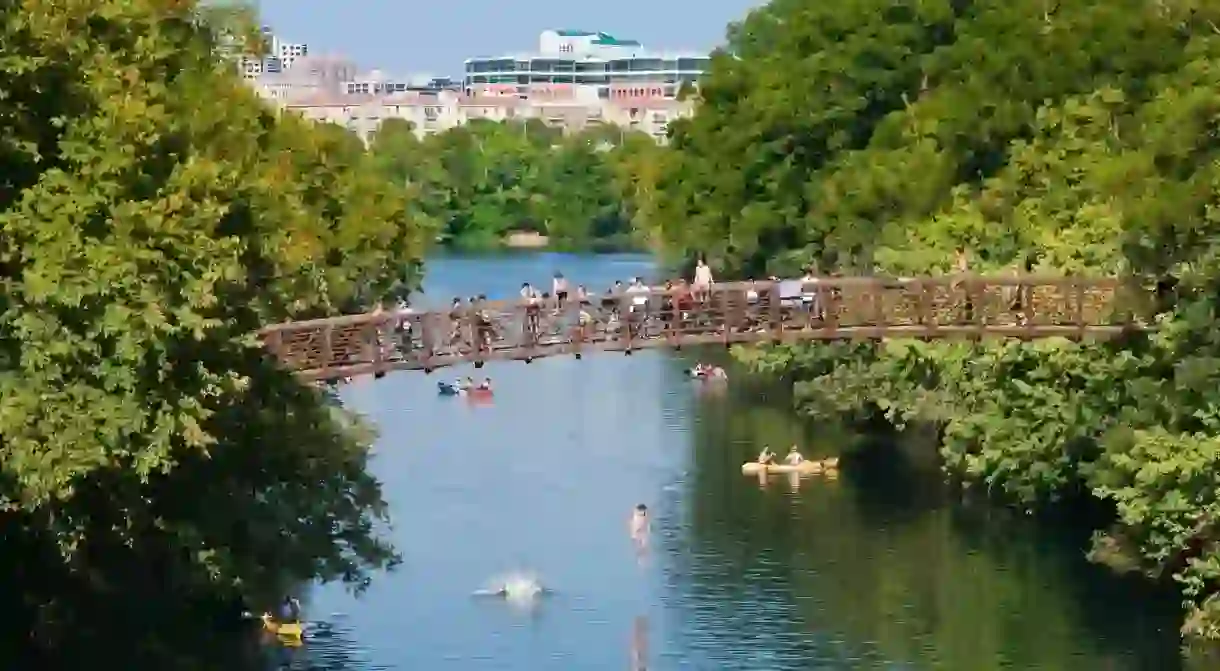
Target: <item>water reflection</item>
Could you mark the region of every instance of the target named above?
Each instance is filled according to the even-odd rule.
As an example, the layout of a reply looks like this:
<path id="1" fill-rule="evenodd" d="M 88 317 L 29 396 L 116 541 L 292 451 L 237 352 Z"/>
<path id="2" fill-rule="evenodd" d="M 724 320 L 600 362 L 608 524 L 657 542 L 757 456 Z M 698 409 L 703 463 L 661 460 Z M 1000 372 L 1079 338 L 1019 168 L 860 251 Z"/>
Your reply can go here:
<path id="1" fill-rule="evenodd" d="M 806 669 L 821 664 L 830 668 L 906 664 L 914 668 L 980 669 L 1008 665 L 1017 668 L 1178 669 L 1173 598 L 1153 596 L 1141 585 L 1110 578 L 1081 560 L 1079 535 L 1044 530 L 988 505 L 957 507 L 905 446 L 880 444 L 844 464 L 844 479 L 790 479 L 787 487 L 775 488 L 775 477 L 755 488 L 734 487 L 734 480 L 744 479 L 738 466 L 764 443 L 782 444 L 809 430 L 813 450 L 825 456 L 851 440 L 829 427 L 800 427 L 775 415 L 774 410 L 738 396 L 734 413 L 711 409 L 698 413 L 690 538 L 671 549 L 674 601 L 684 609 L 682 633 L 687 648 L 709 648 L 706 660 L 724 668 L 754 668 L 764 656 L 769 669 Z"/>
<path id="2" fill-rule="evenodd" d="M 633 621 L 632 628 L 630 657 L 631 661 L 630 671 L 647 671 L 649 654 L 648 647 L 648 621 L 646 616 L 637 616 Z"/>

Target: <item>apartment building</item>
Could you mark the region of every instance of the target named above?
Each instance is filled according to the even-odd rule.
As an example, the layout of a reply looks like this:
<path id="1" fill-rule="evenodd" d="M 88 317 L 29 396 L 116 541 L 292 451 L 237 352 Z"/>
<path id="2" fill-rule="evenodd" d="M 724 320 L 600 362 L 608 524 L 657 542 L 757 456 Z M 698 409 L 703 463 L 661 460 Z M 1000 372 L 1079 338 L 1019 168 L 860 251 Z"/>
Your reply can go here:
<path id="1" fill-rule="evenodd" d="M 320 96 L 314 99 L 291 102 L 284 105 L 285 109 L 310 119 L 342 125 L 368 140 L 384 120 L 396 117 L 410 122 L 420 137 L 446 130 L 475 120 L 504 121 L 536 119 L 550 126 L 573 132 L 597 125 L 608 125 L 648 134 L 659 142 L 665 142 L 668 125 L 676 119 L 690 114 L 693 108 L 690 102 L 655 98 L 600 100 L 592 102 L 529 100 L 506 96 L 468 96 L 455 91 L 444 90 L 433 92 L 409 92 L 383 96 Z"/>
<path id="2" fill-rule="evenodd" d="M 358 76 L 355 63 L 345 58 L 330 56 L 305 56 L 296 60 L 291 69 L 277 72 L 264 72 L 250 79 L 251 84 L 260 95 L 281 104 L 325 95 L 336 96 L 346 92 L 346 85 Z"/>
<path id="3" fill-rule="evenodd" d="M 399 77 L 389 76 L 378 69 L 352 77 L 344 83 L 343 93 L 351 95 L 391 95 L 397 93 L 414 92 L 418 93 L 437 92 L 444 90 L 460 91 L 460 84 L 447 77 L 434 77 L 427 75 Z"/>

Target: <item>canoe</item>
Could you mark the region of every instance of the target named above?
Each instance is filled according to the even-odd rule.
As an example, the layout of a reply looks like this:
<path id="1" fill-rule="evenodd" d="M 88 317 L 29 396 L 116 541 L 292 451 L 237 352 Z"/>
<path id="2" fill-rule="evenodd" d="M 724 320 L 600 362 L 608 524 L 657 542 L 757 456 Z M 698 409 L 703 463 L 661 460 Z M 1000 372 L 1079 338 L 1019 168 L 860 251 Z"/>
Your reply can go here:
<path id="1" fill-rule="evenodd" d="M 438 381 L 438 393 L 443 396 L 456 396 L 460 394 L 461 390 L 451 383 L 440 381 Z"/>
<path id="2" fill-rule="evenodd" d="M 819 474 L 828 469 L 821 461 L 812 460 L 803 462 L 799 465 L 777 464 L 766 465 L 755 462 L 747 462 L 742 465 L 742 473 L 747 474 L 756 474 L 764 472 L 770 474 L 796 473 L 801 474 Z"/>

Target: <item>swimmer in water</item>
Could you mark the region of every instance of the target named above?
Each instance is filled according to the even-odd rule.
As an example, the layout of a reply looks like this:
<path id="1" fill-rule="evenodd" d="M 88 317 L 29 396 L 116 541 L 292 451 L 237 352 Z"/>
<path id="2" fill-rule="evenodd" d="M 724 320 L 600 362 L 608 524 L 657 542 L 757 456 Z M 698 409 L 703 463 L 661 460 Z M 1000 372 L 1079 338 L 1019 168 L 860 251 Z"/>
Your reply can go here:
<path id="1" fill-rule="evenodd" d="M 533 578 L 521 577 L 514 577 L 506 580 L 494 588 L 475 591 L 474 596 L 501 597 L 512 600 L 527 600 L 540 596 L 545 596 L 554 592 Z"/>
<path id="2" fill-rule="evenodd" d="M 630 534 L 632 539 L 641 544 L 645 543 L 650 530 L 650 523 L 647 506 L 641 503 L 637 505 L 633 511 L 630 523 Z"/>

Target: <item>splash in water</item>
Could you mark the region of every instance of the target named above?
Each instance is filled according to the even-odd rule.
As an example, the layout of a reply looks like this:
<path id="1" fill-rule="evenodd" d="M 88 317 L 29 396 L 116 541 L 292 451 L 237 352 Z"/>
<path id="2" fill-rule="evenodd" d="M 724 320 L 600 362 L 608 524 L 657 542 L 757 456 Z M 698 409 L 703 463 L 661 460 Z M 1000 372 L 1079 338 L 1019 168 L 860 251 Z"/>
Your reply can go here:
<path id="1" fill-rule="evenodd" d="M 473 594 L 477 596 L 498 596 L 512 601 L 529 602 L 550 592 L 541 582 L 536 575 L 522 572 L 515 572 L 492 580 L 486 588 L 478 590 Z"/>

